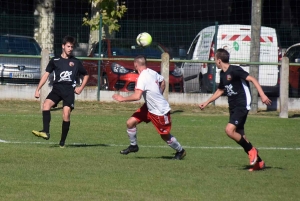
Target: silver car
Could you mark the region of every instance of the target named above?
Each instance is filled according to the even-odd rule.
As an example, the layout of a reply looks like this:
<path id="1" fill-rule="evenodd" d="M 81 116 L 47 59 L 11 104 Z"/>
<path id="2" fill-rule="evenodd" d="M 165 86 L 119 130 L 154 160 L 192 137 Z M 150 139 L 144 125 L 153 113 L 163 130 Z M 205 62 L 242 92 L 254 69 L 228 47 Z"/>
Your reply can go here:
<path id="1" fill-rule="evenodd" d="M 13 57 L 13 55 L 34 55 L 36 56 L 41 54 L 41 49 L 38 43 L 31 37 L 15 35 L 0 35 L 0 83 L 3 84 L 9 83 L 24 84 L 37 84 L 40 79 L 40 64 L 41 58 L 31 58 L 17 57 Z"/>

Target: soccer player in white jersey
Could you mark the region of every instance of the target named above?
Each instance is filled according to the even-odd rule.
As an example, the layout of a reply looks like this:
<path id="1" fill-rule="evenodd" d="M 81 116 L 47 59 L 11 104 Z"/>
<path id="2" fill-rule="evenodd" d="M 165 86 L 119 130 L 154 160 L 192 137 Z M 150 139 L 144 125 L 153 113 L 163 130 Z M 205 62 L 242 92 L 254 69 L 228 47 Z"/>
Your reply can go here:
<path id="1" fill-rule="evenodd" d="M 221 69 L 220 76 L 220 82 L 217 90 L 206 102 L 199 104 L 199 108 L 203 109 L 210 103 L 220 97 L 224 92 L 228 97 L 229 108 L 230 116 L 229 121 L 225 129 L 226 134 L 240 145 L 248 155 L 250 162 L 251 167 L 249 171 L 259 170 L 264 169 L 265 165 L 264 161 L 260 157 L 257 150 L 247 139 L 245 135 L 244 129 L 244 125 L 246 121 L 249 110 L 250 110 L 251 98 L 249 83 L 249 81 L 253 83 L 256 88 L 257 89 L 263 103 L 269 105 L 271 104 L 271 100 L 266 96 L 256 78 L 251 76 L 239 66 L 229 65 L 229 53 L 224 49 L 218 49 L 215 54 L 215 62 L 217 67 Z"/>
<path id="2" fill-rule="evenodd" d="M 186 152 L 182 147 L 175 137 L 170 133 L 171 127 L 170 105 L 164 97 L 163 94 L 165 87 L 165 82 L 163 77 L 156 72 L 151 69 L 147 68 L 146 63 L 146 57 L 139 55 L 134 60 L 134 66 L 136 70 L 139 74 L 136 85 L 134 93 L 126 97 L 116 94 L 113 95 L 113 99 L 120 102 L 133 101 L 141 100 L 142 95 L 145 101 L 142 107 L 137 110 L 127 121 L 127 132 L 130 142 L 130 146 L 119 152 L 126 155 L 132 152 L 137 152 L 139 149 L 137 142 L 137 125 L 142 122 L 146 122 L 147 123 L 151 121 L 154 126 L 161 137 L 168 145 L 176 151 L 174 159 L 180 160 L 184 158 L 186 154 Z"/>

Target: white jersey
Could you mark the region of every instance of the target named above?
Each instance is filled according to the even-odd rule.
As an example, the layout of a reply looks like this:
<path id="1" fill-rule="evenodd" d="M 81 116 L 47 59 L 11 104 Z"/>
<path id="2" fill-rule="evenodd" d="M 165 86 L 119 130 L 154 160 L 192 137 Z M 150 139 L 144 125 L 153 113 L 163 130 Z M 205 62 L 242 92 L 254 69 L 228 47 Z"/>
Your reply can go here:
<path id="1" fill-rule="evenodd" d="M 160 91 L 159 82 L 161 82 L 165 79 L 155 71 L 151 69 L 147 68 L 141 72 L 137 80 L 136 89 L 142 90 L 144 99 L 147 105 L 148 111 L 153 114 L 160 116 L 165 114 L 169 112 L 171 109 L 169 104 Z"/>

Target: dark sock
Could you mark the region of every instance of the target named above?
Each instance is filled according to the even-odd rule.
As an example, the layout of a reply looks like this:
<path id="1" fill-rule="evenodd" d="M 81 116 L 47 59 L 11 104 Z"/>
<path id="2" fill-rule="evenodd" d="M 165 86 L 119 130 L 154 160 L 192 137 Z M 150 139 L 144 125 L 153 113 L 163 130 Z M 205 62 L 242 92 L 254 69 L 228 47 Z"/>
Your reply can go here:
<path id="1" fill-rule="evenodd" d="M 47 133 L 49 133 L 49 130 L 51 118 L 50 110 L 46 110 L 48 111 L 44 111 L 42 112 L 43 120 L 43 131 Z"/>
<path id="2" fill-rule="evenodd" d="M 67 137 L 70 125 L 70 120 L 69 122 L 63 121 L 62 124 L 62 132 L 61 136 L 60 145 L 64 145 L 65 141 Z"/>
<path id="3" fill-rule="evenodd" d="M 253 147 L 251 143 L 246 141 L 242 136 L 239 142 L 236 142 L 241 146 L 242 146 L 244 150 L 248 155 L 248 150 L 249 152 L 252 148 Z"/>
<path id="4" fill-rule="evenodd" d="M 258 154 L 257 162 L 261 162 L 262 160 Z"/>

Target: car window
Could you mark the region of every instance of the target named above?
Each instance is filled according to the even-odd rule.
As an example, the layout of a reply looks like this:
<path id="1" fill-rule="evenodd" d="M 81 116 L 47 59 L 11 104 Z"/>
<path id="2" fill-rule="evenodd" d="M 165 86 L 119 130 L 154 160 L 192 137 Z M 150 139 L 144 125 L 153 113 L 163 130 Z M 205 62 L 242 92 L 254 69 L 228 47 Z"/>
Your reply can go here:
<path id="1" fill-rule="evenodd" d="M 195 50 L 199 37 L 198 35 L 193 41 L 191 46 L 189 50 L 187 55 L 187 59 L 190 60 L 193 58 L 193 54 Z"/>
<path id="2" fill-rule="evenodd" d="M 118 56 L 135 57 L 139 55 L 143 55 L 147 57 L 148 58 L 156 59 L 160 59 L 161 57 L 161 55 L 164 51 L 162 47 L 157 43 L 153 42 L 150 46 L 144 47 L 138 46 L 135 41 L 125 41 L 127 40 L 121 41 L 117 40 L 113 40 L 112 42 L 111 40 L 111 54 L 114 56 Z"/>
<path id="3" fill-rule="evenodd" d="M 107 42 L 106 41 L 102 41 L 101 44 L 101 53 L 102 57 L 105 57 L 103 58 L 107 57 Z M 98 54 L 99 50 L 99 43 L 97 43 L 94 50 L 94 54 Z"/>
<path id="4" fill-rule="evenodd" d="M 289 58 L 290 62 L 295 62 L 295 59 L 300 58 L 300 46 L 294 46 L 296 47 L 292 47 L 291 50 L 290 48 L 286 54 L 287 57 Z"/>
<path id="5" fill-rule="evenodd" d="M 0 36 L 0 53 L 3 54 L 11 54 L 34 55 L 40 55 L 41 50 L 39 46 L 35 40 L 30 38 L 26 38 L 9 36 Z"/>

